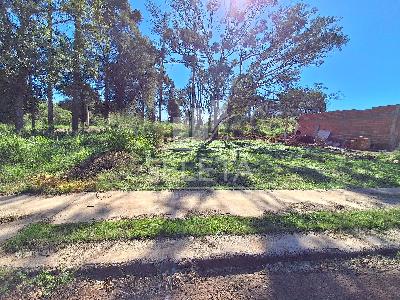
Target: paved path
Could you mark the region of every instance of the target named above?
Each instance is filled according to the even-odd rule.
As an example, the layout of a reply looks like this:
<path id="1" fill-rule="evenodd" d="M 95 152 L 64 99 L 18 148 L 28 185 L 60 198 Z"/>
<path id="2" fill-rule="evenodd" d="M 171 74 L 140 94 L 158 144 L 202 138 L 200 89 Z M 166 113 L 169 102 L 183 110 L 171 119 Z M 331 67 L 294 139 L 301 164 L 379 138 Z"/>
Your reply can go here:
<path id="1" fill-rule="evenodd" d="M 164 215 L 170 217 L 183 217 L 189 213 L 226 213 L 243 216 L 261 216 L 265 211 L 276 212 L 291 210 L 308 211 L 324 209 L 328 210 L 345 209 L 364 209 L 400 206 L 400 188 L 391 189 L 337 190 L 324 191 L 320 190 L 306 191 L 254 191 L 244 190 L 232 191 L 222 190 L 210 191 L 206 190 L 198 191 L 168 191 L 154 192 L 148 191 L 126 192 L 87 193 L 58 196 L 53 197 L 20 195 L 21 196 L 0 196 L 0 218 L 11 216 L 29 216 L 33 218 L 51 218 L 54 223 L 76 222 L 105 219 L 135 217 L 145 215 Z"/>
<path id="2" fill-rule="evenodd" d="M 42 267 L 65 267 L 70 268 L 74 267 L 85 268 L 95 265 L 101 266 L 140 263 L 138 270 L 147 269 L 143 264 L 159 264 L 165 262 L 179 263 L 196 260 L 209 261 L 210 266 L 216 266 L 215 258 L 224 259 L 221 264 L 231 265 L 231 258 L 239 257 L 239 264 L 243 256 L 247 257 L 241 262 L 245 265 L 259 262 L 258 257 L 262 257 L 263 261 L 291 257 L 297 258 L 310 255 L 319 257 L 325 255 L 335 256 L 340 255 L 349 256 L 360 253 L 374 253 L 378 251 L 386 251 L 400 248 L 400 230 L 391 230 L 386 232 L 359 232 L 355 234 L 343 234 L 323 233 L 267 235 L 233 236 L 212 236 L 197 238 L 192 237 L 174 238 L 163 238 L 151 240 L 109 241 L 94 243 L 84 243 L 67 245 L 63 247 L 8 254 L 0 251 L 0 266 L 29 268 Z"/>
<path id="3" fill-rule="evenodd" d="M 27 195 L 9 196 L 0 196 L 0 220 L 11 216 L 23 218 L 15 222 L 0 224 L 0 243 L 16 234 L 21 228 L 30 223 L 45 220 L 49 220 L 54 223 L 86 222 L 95 220 L 136 217 L 146 215 L 162 215 L 173 218 L 185 216 L 190 213 L 218 213 L 245 216 L 260 216 L 265 212 L 280 212 L 290 210 L 303 211 L 350 209 L 363 209 L 393 207 L 400 207 L 400 188 L 387 189 L 330 190 L 326 191 L 319 190 L 307 191 L 260 191 L 240 190 L 236 191 L 218 190 L 197 190 L 153 192 L 149 191 L 127 192 L 86 193 L 57 196 L 31 196 Z"/>

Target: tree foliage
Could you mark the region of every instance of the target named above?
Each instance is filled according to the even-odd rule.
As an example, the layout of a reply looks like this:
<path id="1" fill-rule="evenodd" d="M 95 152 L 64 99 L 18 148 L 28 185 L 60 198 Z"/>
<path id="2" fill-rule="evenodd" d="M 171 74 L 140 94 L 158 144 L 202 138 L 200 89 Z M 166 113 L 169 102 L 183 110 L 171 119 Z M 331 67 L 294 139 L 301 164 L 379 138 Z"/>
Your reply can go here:
<path id="1" fill-rule="evenodd" d="M 196 0 L 168 1 L 169 8 L 162 12 L 154 3 L 148 5 L 153 17 L 154 31 L 168 41 L 169 48 L 173 54 L 172 60 L 181 61 L 191 70 L 192 91 L 190 95 L 192 110 L 199 100 L 202 106 L 208 108 L 209 116 L 213 116 L 214 124 L 219 124 L 222 118 L 228 118 L 240 108 L 247 101 L 250 105 L 254 100 L 254 91 L 265 100 L 275 99 L 280 93 L 293 87 L 299 81 L 301 72 L 305 67 L 321 65 L 326 57 L 332 50 L 340 49 L 347 43 L 348 39 L 335 17 L 324 17 L 319 15 L 317 10 L 301 3 L 282 5 L 279 1 L 269 0 L 228 1 L 214 0 L 206 1 Z M 247 86 L 251 80 L 251 97 L 245 99 Z M 168 16 L 167 28 L 160 26 L 164 17 Z M 240 85 L 244 85 L 245 91 L 241 89 Z M 222 110 L 222 105 L 228 109 Z"/>
<path id="2" fill-rule="evenodd" d="M 154 115 L 154 94 L 157 87 L 157 71 L 155 67 L 158 54 L 150 41 L 142 35 L 138 29 L 138 23 L 142 20 L 139 12 L 131 8 L 127 0 L 112 1 L 108 0 L 89 1 L 85 0 L 47 0 L 31 1 L 8 0 L 0 2 L 0 108 L 0 122 L 14 122 L 17 131 L 23 130 L 25 113 L 30 113 L 32 118 L 32 126 L 37 116 L 39 102 L 48 102 L 48 126 L 51 131 L 54 126 L 54 93 L 63 95 L 72 102 L 69 106 L 72 112 L 72 130 L 78 130 L 79 122 L 88 122 L 88 109 L 108 115 L 111 110 L 132 111 L 145 117 Z"/>
<path id="3" fill-rule="evenodd" d="M 284 4 L 275 0 L 224 1 L 220 0 L 168 0 L 164 10 L 149 1 L 148 8 L 152 17 L 154 31 L 158 37 L 151 40 L 140 32 L 139 27 L 142 17 L 140 12 L 131 8 L 128 0 L 37 0 L 3 0 L 0 5 L 0 122 L 14 123 L 18 132 L 23 129 L 25 113 L 30 115 L 33 128 L 37 117 L 39 103 L 47 102 L 47 120 L 49 131 L 54 130 L 54 95 L 64 95 L 72 114 L 71 127 L 76 132 L 81 124 L 89 123 L 89 110 L 108 118 L 111 111 L 129 112 L 143 119 L 156 120 L 162 118 L 162 110 L 166 110 L 170 121 L 183 116 L 191 125 L 196 122 L 203 124 L 202 118 L 207 115 L 210 131 L 224 120 L 238 116 L 254 117 L 260 107 L 265 107 L 268 102 L 279 102 L 288 95 L 297 93 L 294 101 L 303 108 L 308 105 L 307 111 L 322 106 L 319 102 L 299 103 L 305 98 L 317 98 L 322 95 L 309 90 L 304 90 L 302 96 L 297 88 L 301 72 L 305 67 L 321 65 L 328 54 L 336 49 L 341 49 L 348 39 L 342 31 L 337 18 L 320 16 L 317 10 L 302 3 Z M 190 72 L 186 87 L 179 91 L 165 70 L 165 63 L 183 64 Z"/>

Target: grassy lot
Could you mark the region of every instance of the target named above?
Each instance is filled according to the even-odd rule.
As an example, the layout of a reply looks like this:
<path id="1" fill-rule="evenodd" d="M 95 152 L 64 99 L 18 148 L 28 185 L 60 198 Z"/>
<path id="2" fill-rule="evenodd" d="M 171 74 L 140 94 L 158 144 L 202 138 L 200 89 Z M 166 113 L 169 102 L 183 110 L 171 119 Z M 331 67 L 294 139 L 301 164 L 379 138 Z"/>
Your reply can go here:
<path id="1" fill-rule="evenodd" d="M 354 211 L 336 212 L 315 212 L 306 214 L 292 213 L 281 215 L 269 214 L 260 218 L 250 217 L 240 217 L 227 215 L 205 216 L 192 216 L 185 219 L 167 219 L 160 217 L 129 219 L 114 221 L 102 221 L 90 223 L 80 223 L 56 225 L 45 223 L 32 224 L 24 229 L 16 236 L 5 243 L 3 247 L 7 252 L 13 252 L 25 249 L 33 249 L 41 246 L 94 241 L 166 237 L 189 236 L 221 235 L 225 234 L 238 235 L 289 232 L 300 232 L 361 229 L 372 230 L 384 230 L 394 228 L 400 228 L 400 209 L 389 209 L 385 210 Z"/>
<path id="2" fill-rule="evenodd" d="M 118 128 L 110 128 L 97 132 L 86 132 L 75 135 L 64 133 L 47 136 L 42 134 L 21 136 L 14 134 L 10 129 L 0 126 L 0 193 L 40 192 L 59 193 L 92 190 L 96 190 L 96 178 L 97 174 L 111 168 L 115 168 L 132 160 L 135 164 L 144 162 L 145 157 L 153 155 L 164 139 L 164 128 L 157 128 L 157 124 L 144 124 L 130 129 Z"/>
<path id="3" fill-rule="evenodd" d="M 315 148 L 291 147 L 259 141 L 246 141 L 214 142 L 204 150 L 200 141 L 188 140 L 163 143 L 165 137 L 169 135 L 162 127 L 156 129 L 155 126 L 142 129 L 143 134 L 138 135 L 132 130 L 111 129 L 100 132 L 85 133 L 75 136 L 66 134 L 57 136 L 47 137 L 42 135 L 22 137 L 11 134 L 2 135 L 0 142 L 0 193 L 18 193 L 23 192 L 46 193 L 62 193 L 88 191 L 127 190 L 152 190 L 197 188 L 232 189 L 324 189 L 358 187 L 400 187 L 400 166 L 398 162 L 400 153 L 378 153 L 372 154 L 336 153 L 325 149 Z"/>
<path id="4" fill-rule="evenodd" d="M 252 189 L 324 189 L 358 187 L 400 187 L 400 164 L 396 163 L 395 154 L 387 154 L 381 153 L 362 155 L 335 153 L 325 149 L 313 148 L 291 147 L 279 144 L 272 144 L 260 141 L 237 141 L 226 143 L 218 140 L 205 150 L 199 150 L 200 142 L 192 141 L 170 143 L 154 157 L 150 157 L 145 164 L 136 169 L 129 165 L 101 174 L 97 180 L 97 188 L 101 190 L 170 189 L 210 187 L 217 189 L 237 189 L 241 188 Z M 176 151 L 179 150 L 188 149 L 188 151 Z"/>

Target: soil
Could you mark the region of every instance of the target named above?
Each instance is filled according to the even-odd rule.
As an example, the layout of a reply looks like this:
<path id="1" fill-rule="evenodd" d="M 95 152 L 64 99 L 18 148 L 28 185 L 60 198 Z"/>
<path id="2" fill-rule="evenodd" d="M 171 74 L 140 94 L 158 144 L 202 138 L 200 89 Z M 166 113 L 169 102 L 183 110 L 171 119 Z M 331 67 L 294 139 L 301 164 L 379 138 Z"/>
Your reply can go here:
<path id="1" fill-rule="evenodd" d="M 374 257 L 368 257 L 359 259 L 347 260 L 290 262 L 269 264 L 257 271 L 251 269 L 226 267 L 221 269 L 211 268 L 202 273 L 192 271 L 184 272 L 161 273 L 153 276 L 135 276 L 127 275 L 119 277 L 95 278 L 89 278 L 78 272 L 74 281 L 55 290 L 49 299 L 197 299 L 361 299 L 397 299 L 400 294 L 400 262 L 397 258 Z M 36 290 L 22 292 L 18 290 L 4 299 L 39 299 L 41 293 Z"/>
<path id="2" fill-rule="evenodd" d="M 109 170 L 127 163 L 129 161 L 133 159 L 128 153 L 124 152 L 108 152 L 106 153 L 92 157 L 84 161 L 79 165 L 70 170 L 65 176 L 68 179 L 85 179 L 94 177 L 101 172 Z"/>

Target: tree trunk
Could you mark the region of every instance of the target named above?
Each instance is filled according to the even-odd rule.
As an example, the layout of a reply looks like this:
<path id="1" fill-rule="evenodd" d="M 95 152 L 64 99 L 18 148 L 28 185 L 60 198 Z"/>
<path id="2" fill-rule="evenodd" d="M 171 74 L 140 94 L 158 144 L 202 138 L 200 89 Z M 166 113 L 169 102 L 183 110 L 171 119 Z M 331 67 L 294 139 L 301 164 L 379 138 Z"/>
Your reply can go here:
<path id="1" fill-rule="evenodd" d="M 219 111 L 219 102 L 217 98 L 217 97 L 214 96 L 213 105 L 213 118 L 214 116 L 213 125 L 216 130 L 212 132 L 215 137 L 216 138 L 218 137 L 219 121 L 218 117 Z"/>
<path id="2" fill-rule="evenodd" d="M 124 106 L 125 88 L 125 82 L 123 82 L 123 79 L 119 78 L 118 77 L 118 82 L 116 85 L 116 96 L 115 94 L 116 99 L 115 100 L 118 112 L 122 112 L 124 110 Z M 144 104 L 143 105 L 144 107 Z"/>
<path id="3" fill-rule="evenodd" d="M 159 90 L 159 94 L 158 109 L 158 121 L 161 122 L 162 120 L 162 111 L 163 95 L 163 86 L 162 82 L 161 82 Z"/>
<path id="4" fill-rule="evenodd" d="M 36 114 L 34 110 L 34 109 L 33 107 L 31 114 L 31 131 L 33 135 L 36 131 Z"/>
<path id="5" fill-rule="evenodd" d="M 190 101 L 189 123 L 189 137 L 193 137 L 194 113 L 195 103 L 196 99 L 195 82 L 195 68 L 196 67 L 192 66 L 192 85 Z"/>
<path id="6" fill-rule="evenodd" d="M 14 107 L 15 111 L 14 121 L 15 127 L 16 132 L 19 133 L 23 130 L 24 124 L 24 100 L 26 96 L 27 86 L 27 75 L 24 71 L 23 74 L 21 74 L 17 80 L 17 84 L 16 88 L 17 88 L 16 94 L 15 103 Z"/>
<path id="7" fill-rule="evenodd" d="M 15 102 L 15 115 L 14 119 L 15 129 L 17 133 L 20 133 L 22 130 L 24 126 L 24 121 L 23 116 L 24 118 L 23 103 L 23 96 L 21 95 L 17 95 Z"/>
<path id="8" fill-rule="evenodd" d="M 82 128 L 85 128 L 90 126 L 90 116 L 89 105 L 85 102 L 87 101 L 82 101 L 81 112 L 82 112 L 81 119 Z M 83 98 L 82 95 L 81 97 Z"/>
<path id="9" fill-rule="evenodd" d="M 189 137 L 193 137 L 193 117 L 192 112 L 190 109 L 188 113 L 189 129 L 189 134 L 188 132 Z"/>
<path id="10" fill-rule="evenodd" d="M 74 91 L 74 94 L 72 100 L 72 130 L 75 134 L 79 129 L 79 117 L 80 107 L 79 105 L 80 101 L 79 93 L 78 91 Z M 74 74 L 74 83 L 77 83 L 77 76 L 78 75 Z M 73 88 L 76 89 L 76 88 L 77 87 Z"/>
<path id="11" fill-rule="evenodd" d="M 81 11 L 75 11 L 75 16 L 74 46 L 74 50 L 73 73 L 73 82 L 74 86 L 73 88 L 72 111 L 72 130 L 75 134 L 79 129 L 79 121 L 81 109 L 81 94 L 82 82 L 80 66 L 80 62 L 82 55 L 83 50 L 82 37 L 82 26 L 81 21 L 82 15 Z"/>
<path id="12" fill-rule="evenodd" d="M 141 112 L 140 110 L 142 120 L 144 121 L 145 119 L 145 102 L 142 98 L 141 103 Z"/>
<path id="13" fill-rule="evenodd" d="M 209 138 L 203 145 L 202 147 L 206 147 L 210 145 L 214 140 L 218 138 L 218 136 L 219 126 L 224 122 L 228 121 L 233 118 L 235 117 L 235 115 L 229 116 L 229 115 L 225 113 L 220 117 L 214 125 L 213 129 Z"/>
<path id="14" fill-rule="evenodd" d="M 107 121 L 108 124 L 110 120 L 110 118 L 109 120 L 110 110 L 110 96 L 109 79 L 108 72 L 106 69 L 105 73 L 104 86 L 105 86 L 104 97 L 104 117 Z"/>
<path id="15" fill-rule="evenodd" d="M 163 82 L 164 84 L 163 76 L 164 76 L 163 72 L 164 72 L 163 60 L 162 58 L 160 69 L 159 87 L 159 91 L 158 108 L 158 121 L 161 122 L 162 120 L 162 112 L 163 94 Z"/>
<path id="16" fill-rule="evenodd" d="M 212 132 L 212 104 L 208 105 L 207 104 L 208 112 L 208 118 L 207 122 L 208 130 L 208 136 L 210 136 Z M 210 97 L 211 99 L 211 96 Z"/>
<path id="17" fill-rule="evenodd" d="M 286 140 L 288 136 L 288 116 L 285 116 L 284 119 L 285 124 L 284 125 L 284 139 Z"/>
<path id="18" fill-rule="evenodd" d="M 47 102 L 48 110 L 47 118 L 48 120 L 48 130 L 51 132 L 55 131 L 54 130 L 54 113 L 53 94 L 53 85 L 49 83 L 47 87 L 47 96 L 48 104 Z"/>
<path id="19" fill-rule="evenodd" d="M 53 38 L 53 11 L 52 0 L 48 1 L 47 24 L 49 33 L 48 48 L 47 84 L 47 100 L 48 112 L 47 116 L 48 124 L 48 131 L 53 133 L 54 129 L 54 116 L 53 93 L 53 75 L 52 77 L 53 71 L 53 56 L 52 54 L 53 46 L 52 42 Z"/>

